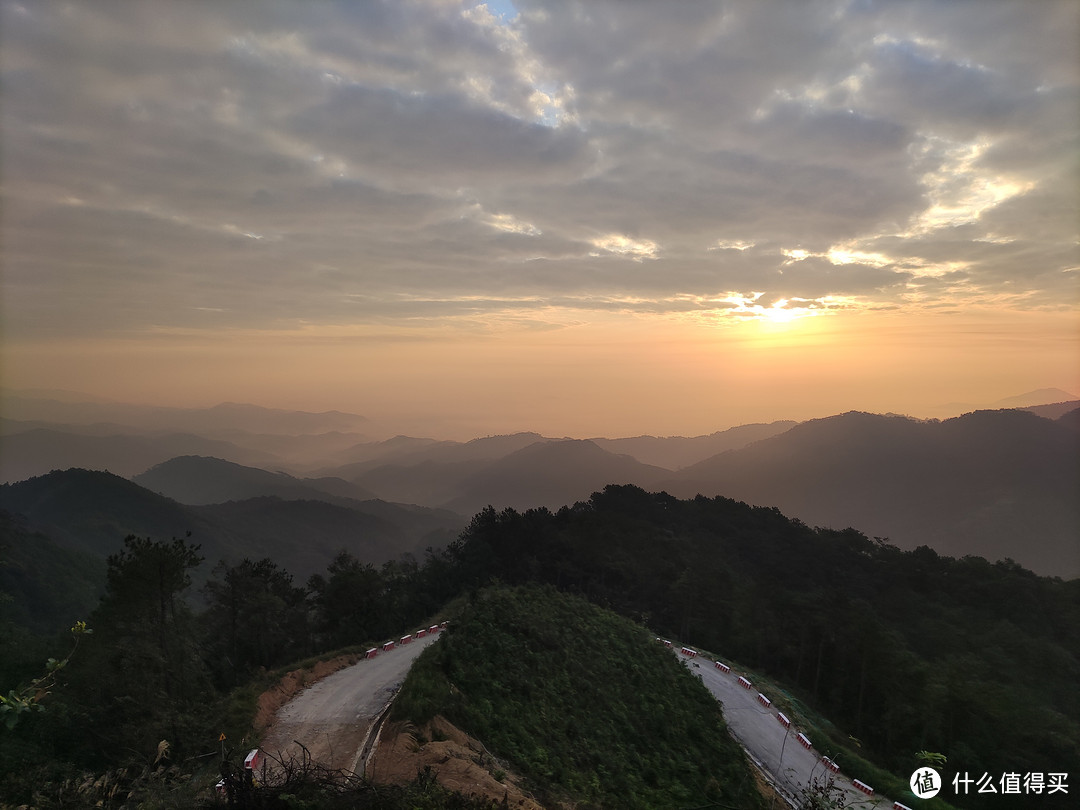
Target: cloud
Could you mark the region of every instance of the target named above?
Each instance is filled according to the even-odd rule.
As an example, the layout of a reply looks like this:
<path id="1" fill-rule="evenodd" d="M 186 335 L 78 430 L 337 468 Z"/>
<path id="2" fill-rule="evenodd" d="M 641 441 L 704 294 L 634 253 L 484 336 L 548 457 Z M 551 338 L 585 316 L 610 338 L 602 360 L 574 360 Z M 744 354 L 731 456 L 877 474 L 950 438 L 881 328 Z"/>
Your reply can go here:
<path id="1" fill-rule="evenodd" d="M 519 1 L 517 18 L 497 17 L 470 2 L 215 4 L 2 4 L 3 311 L 9 334 L 47 336 L 178 328 L 275 327 L 488 317 L 558 307 L 676 313 L 712 305 L 720 317 L 737 309 L 729 298 L 819 302 L 830 295 L 852 307 L 997 305 L 1021 308 L 1061 306 L 1077 294 L 1077 125 L 1080 103 L 1075 3 L 881 3 L 865 0 L 805 3 L 652 4 Z"/>

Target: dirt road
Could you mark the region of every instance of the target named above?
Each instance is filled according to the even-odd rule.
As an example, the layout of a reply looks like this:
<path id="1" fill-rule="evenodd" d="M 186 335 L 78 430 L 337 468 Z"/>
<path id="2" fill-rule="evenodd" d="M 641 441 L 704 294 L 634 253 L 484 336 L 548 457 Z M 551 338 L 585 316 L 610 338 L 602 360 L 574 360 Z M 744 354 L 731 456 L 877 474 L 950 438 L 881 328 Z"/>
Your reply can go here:
<path id="1" fill-rule="evenodd" d="M 758 765 L 769 774 L 781 791 L 789 796 L 799 797 L 814 779 L 821 780 L 830 775 L 823 764 L 821 751 L 805 748 L 798 738 L 799 729 L 793 725 L 788 729 L 778 720 L 777 711 L 760 703 L 757 698 L 759 690 L 753 687 L 747 689 L 740 685 L 737 672 L 723 673 L 710 660 L 699 658 L 690 659 L 679 656 L 693 673 L 700 676 L 704 684 L 721 703 L 725 719 L 732 733 Z M 848 808 L 893 808 L 893 802 L 877 794 L 869 796 L 853 787 L 851 780 L 840 774 L 836 774 L 836 785 L 843 787 L 848 795 Z"/>
<path id="2" fill-rule="evenodd" d="M 324 678 L 302 692 L 283 707 L 261 743 L 262 750 L 273 757 L 301 759 L 303 752 L 300 744 L 307 748 L 313 761 L 334 769 L 358 770 L 358 756 L 374 721 L 389 704 L 413 662 L 424 648 L 438 639 L 436 635 L 429 635 L 357 663 Z"/>

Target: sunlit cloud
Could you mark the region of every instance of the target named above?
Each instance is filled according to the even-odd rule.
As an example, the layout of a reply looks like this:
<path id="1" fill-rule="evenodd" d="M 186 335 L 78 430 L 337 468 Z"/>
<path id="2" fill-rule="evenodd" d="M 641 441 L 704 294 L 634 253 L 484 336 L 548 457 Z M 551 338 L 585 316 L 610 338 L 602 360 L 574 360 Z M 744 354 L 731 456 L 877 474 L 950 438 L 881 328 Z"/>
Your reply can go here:
<path id="1" fill-rule="evenodd" d="M 746 240 L 731 240 L 719 239 L 714 244 L 709 246 L 708 251 L 719 250 L 731 250 L 744 251 L 754 247 L 756 243 Z"/>
<path id="2" fill-rule="evenodd" d="M 657 259 L 659 247 L 656 242 L 645 239 L 636 239 L 620 234 L 608 234 L 604 236 L 592 239 L 591 244 L 598 249 L 606 253 L 622 256 L 626 256 L 640 262 L 644 259 Z"/>
<path id="3" fill-rule="evenodd" d="M 937 136 L 924 136 L 921 141 L 912 145 L 911 150 L 915 166 L 929 166 L 920 178 L 929 203 L 928 207 L 916 216 L 910 232 L 915 235 L 938 229 L 977 222 L 982 214 L 1009 199 L 1030 191 L 1036 184 L 1034 180 L 1026 180 L 991 172 L 979 166 L 979 159 L 993 144 L 987 139 L 964 143 Z"/>

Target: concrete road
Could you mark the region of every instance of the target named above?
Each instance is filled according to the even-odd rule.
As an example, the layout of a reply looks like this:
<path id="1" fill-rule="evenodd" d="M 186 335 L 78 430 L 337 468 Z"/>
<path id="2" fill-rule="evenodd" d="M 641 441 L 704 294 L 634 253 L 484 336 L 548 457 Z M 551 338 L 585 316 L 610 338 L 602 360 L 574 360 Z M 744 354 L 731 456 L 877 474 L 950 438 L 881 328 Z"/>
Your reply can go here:
<path id="1" fill-rule="evenodd" d="M 374 721 L 391 702 L 412 664 L 424 648 L 438 639 L 439 634 L 432 634 L 413 641 L 338 671 L 307 688 L 282 707 L 260 746 L 271 758 L 301 760 L 304 746 L 313 761 L 333 769 L 358 770 L 359 755 Z"/>
<path id="2" fill-rule="evenodd" d="M 678 656 L 720 702 L 725 719 L 732 733 L 755 762 L 767 773 L 782 792 L 792 798 L 799 797 L 814 780 L 824 781 L 830 774 L 822 760 L 822 754 L 815 748 L 807 749 L 798 738 L 800 731 L 793 723 L 788 729 L 779 721 L 777 710 L 758 701 L 759 688 L 746 689 L 740 684 L 738 672 L 723 673 L 712 661 L 701 658 L 689 658 L 677 652 Z M 893 808 L 893 801 L 876 794 L 869 796 L 853 787 L 851 779 L 841 773 L 834 775 L 836 785 L 844 788 L 849 797 L 847 806 L 854 808 Z"/>
<path id="3" fill-rule="evenodd" d="M 301 760 L 305 747 L 313 761 L 331 768 L 358 772 L 360 756 L 374 722 L 389 705 L 415 659 L 426 646 L 439 638 L 435 633 L 335 672 L 302 692 L 282 708 L 260 747 L 272 758 Z M 798 738 L 800 728 L 783 726 L 774 708 L 764 706 L 757 698 L 759 689 L 740 686 L 739 672 L 724 673 L 705 658 L 691 658 L 675 653 L 721 703 L 724 716 L 733 735 L 782 792 L 794 800 L 814 781 L 829 777 L 819 750 L 805 747 Z M 869 796 L 853 787 L 851 780 L 840 773 L 835 778 L 849 795 L 849 808 L 892 808 L 893 802 L 879 795 Z"/>

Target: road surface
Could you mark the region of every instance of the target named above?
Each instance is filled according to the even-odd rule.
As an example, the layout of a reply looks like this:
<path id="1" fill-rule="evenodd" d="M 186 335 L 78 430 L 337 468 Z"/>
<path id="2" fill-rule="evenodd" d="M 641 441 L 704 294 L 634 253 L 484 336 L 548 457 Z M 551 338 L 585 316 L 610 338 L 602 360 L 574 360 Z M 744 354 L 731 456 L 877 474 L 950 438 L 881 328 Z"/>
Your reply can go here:
<path id="1" fill-rule="evenodd" d="M 749 690 L 740 685 L 736 671 L 725 673 L 705 658 L 689 658 L 677 653 L 692 672 L 701 677 L 703 683 L 722 705 L 723 715 L 732 733 L 751 757 L 788 796 L 799 797 L 814 780 L 823 781 L 830 775 L 822 761 L 822 753 L 815 748 L 807 750 L 800 742 L 797 736 L 800 730 L 793 724 L 788 729 L 777 719 L 777 709 L 766 707 L 756 699 L 760 690 L 752 686 Z M 853 787 L 850 778 L 844 777 L 842 771 L 834 776 L 836 785 L 844 788 L 849 797 L 847 807 L 865 809 L 875 807 L 892 809 L 893 802 L 877 794 L 869 796 Z"/>
<path id="2" fill-rule="evenodd" d="M 362 772 L 360 757 L 375 721 L 389 705 L 415 659 L 426 646 L 438 639 L 435 633 L 349 666 L 317 682 L 283 706 L 260 747 L 273 758 L 301 760 L 304 746 L 313 761 L 333 769 Z M 780 724 L 775 708 L 767 708 L 757 700 L 758 688 L 744 689 L 739 683 L 737 672 L 724 673 L 706 658 L 690 658 L 676 654 L 721 703 L 724 717 L 732 733 L 751 757 L 788 796 L 798 797 L 813 780 L 822 780 L 828 776 L 819 750 L 804 748 L 797 737 L 799 729 Z M 853 788 L 850 778 L 837 774 L 836 784 L 843 787 L 849 796 L 848 807 L 864 810 L 874 807 L 892 809 L 892 802 L 879 795 L 869 796 Z"/>
<path id="3" fill-rule="evenodd" d="M 373 723 L 390 703 L 404 679 L 411 665 L 427 645 L 437 640 L 439 634 L 430 634 L 404 645 L 397 645 L 394 649 L 335 672 L 306 689 L 283 706 L 260 746 L 272 758 L 301 760 L 304 745 L 313 761 L 330 768 L 357 772 L 359 755 Z"/>

